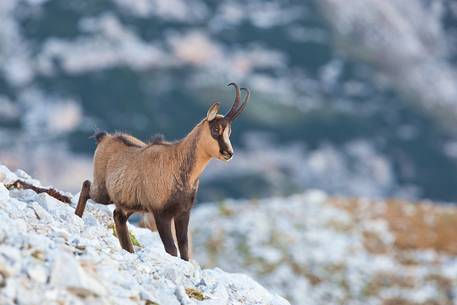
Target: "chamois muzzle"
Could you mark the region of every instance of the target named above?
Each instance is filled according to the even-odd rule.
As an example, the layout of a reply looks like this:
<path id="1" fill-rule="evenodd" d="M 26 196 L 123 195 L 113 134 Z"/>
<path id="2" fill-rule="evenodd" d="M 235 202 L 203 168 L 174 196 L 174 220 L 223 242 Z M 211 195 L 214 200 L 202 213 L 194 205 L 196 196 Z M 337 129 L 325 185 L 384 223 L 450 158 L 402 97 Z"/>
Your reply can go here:
<path id="1" fill-rule="evenodd" d="M 233 156 L 233 151 L 223 151 L 222 154 L 223 158 L 227 161 L 231 160 Z"/>
<path id="2" fill-rule="evenodd" d="M 240 89 L 238 85 L 235 83 L 231 83 L 227 85 L 229 86 L 233 86 L 235 89 L 235 99 L 233 104 L 230 110 L 225 116 L 226 119 L 231 122 L 237 118 L 244 110 L 250 97 L 250 91 L 246 88 L 242 88 Z M 245 97 L 242 103 L 241 102 L 241 95 L 240 91 L 245 91 L 246 93 Z"/>

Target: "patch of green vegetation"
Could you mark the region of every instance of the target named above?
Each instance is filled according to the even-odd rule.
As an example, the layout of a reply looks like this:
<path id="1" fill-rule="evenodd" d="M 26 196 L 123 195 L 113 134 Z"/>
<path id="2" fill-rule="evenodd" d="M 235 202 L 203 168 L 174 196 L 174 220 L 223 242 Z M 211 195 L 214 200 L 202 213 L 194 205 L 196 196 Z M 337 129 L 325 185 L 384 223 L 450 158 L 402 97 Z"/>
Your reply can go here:
<path id="1" fill-rule="evenodd" d="M 137 239 L 135 235 L 133 233 L 129 232 L 130 240 L 131 238 L 132 243 L 134 246 L 143 247 Z"/>
<path id="2" fill-rule="evenodd" d="M 133 233 L 129 231 L 129 236 L 131 241 L 134 246 L 143 247 L 136 237 Z M 110 228 L 112 231 L 113 236 L 117 237 L 116 229 L 114 224 L 111 224 L 107 227 Z"/>
<path id="3" fill-rule="evenodd" d="M 201 291 L 195 288 L 186 288 L 185 290 L 187 295 L 191 298 L 201 301 L 202 301 L 209 298 L 208 297 L 204 295 L 205 294 Z"/>

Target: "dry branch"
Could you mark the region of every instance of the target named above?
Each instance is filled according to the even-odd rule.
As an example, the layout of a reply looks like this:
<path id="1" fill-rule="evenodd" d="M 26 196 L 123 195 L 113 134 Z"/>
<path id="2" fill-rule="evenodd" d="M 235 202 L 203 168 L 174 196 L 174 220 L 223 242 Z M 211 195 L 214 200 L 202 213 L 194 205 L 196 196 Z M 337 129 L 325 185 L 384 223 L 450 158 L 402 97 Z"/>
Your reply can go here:
<path id="1" fill-rule="evenodd" d="M 15 189 L 30 189 L 36 192 L 37 193 L 46 193 L 51 196 L 62 202 L 70 204 L 71 203 L 71 199 L 69 197 L 62 194 L 58 191 L 52 188 L 44 188 L 35 186 L 26 182 L 19 180 L 17 180 L 13 183 L 5 185 L 8 190 Z"/>

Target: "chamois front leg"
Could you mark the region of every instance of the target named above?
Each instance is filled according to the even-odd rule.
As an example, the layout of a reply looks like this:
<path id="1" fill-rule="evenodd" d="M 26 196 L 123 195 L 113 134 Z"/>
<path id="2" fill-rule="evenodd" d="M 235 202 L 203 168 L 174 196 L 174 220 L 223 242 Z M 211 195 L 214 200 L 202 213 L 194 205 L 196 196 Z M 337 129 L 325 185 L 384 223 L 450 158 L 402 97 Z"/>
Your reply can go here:
<path id="1" fill-rule="evenodd" d="M 80 195 L 77 206 L 74 213 L 80 217 L 82 217 L 83 214 L 86 206 L 87 200 L 90 199 L 90 191 L 91 183 L 89 180 L 85 180 L 82 186 L 82 188 L 80 194 Z"/>
<path id="2" fill-rule="evenodd" d="M 190 210 L 189 210 L 174 218 L 176 234 L 180 255 L 180 256 L 183 260 L 187 261 L 189 260 L 188 245 L 188 227 L 190 215 Z"/>
<path id="3" fill-rule="evenodd" d="M 135 252 L 134 251 L 132 243 L 130 239 L 127 225 L 127 221 L 129 217 L 132 213 L 125 213 L 122 209 L 118 208 L 116 208 L 113 213 L 113 216 L 115 224 L 116 233 L 120 243 L 121 247 L 125 250 L 131 253 Z"/>
<path id="4" fill-rule="evenodd" d="M 175 245 L 171 228 L 172 218 L 171 216 L 165 213 L 154 212 L 154 216 L 158 231 L 166 252 L 171 255 L 177 256 L 177 250 Z"/>

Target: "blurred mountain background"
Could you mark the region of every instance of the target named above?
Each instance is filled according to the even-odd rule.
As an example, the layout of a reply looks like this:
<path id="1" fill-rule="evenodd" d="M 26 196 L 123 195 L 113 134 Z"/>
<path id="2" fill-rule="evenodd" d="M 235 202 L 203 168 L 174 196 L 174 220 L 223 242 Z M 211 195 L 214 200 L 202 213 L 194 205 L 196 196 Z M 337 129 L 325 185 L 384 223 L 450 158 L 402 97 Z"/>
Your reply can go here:
<path id="1" fill-rule="evenodd" d="M 164 133 L 169 140 L 182 138 L 205 114 L 212 101 L 220 100 L 226 112 L 233 101 L 233 90 L 225 85 L 233 81 L 250 88 L 253 94 L 247 109 L 234 124 L 232 138 L 236 156 L 230 164 L 213 161 L 201 180 L 199 201 L 218 200 L 225 198 L 254 198 L 287 195 L 310 188 L 319 188 L 329 193 L 349 196 L 423 198 L 453 202 L 457 197 L 457 2 L 449 0 L 329 0 L 223 1 L 201 0 L 90 0 L 68 1 L 46 0 L 7 0 L 0 3 L 0 160 L 13 168 L 23 168 L 41 181 L 67 190 L 78 191 L 83 180 L 91 175 L 91 157 L 95 147 L 94 140 L 88 138 L 97 129 L 129 132 L 145 140 L 157 133 Z"/>

